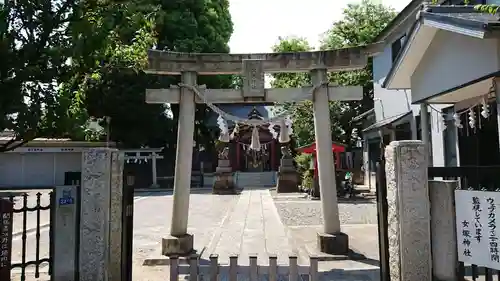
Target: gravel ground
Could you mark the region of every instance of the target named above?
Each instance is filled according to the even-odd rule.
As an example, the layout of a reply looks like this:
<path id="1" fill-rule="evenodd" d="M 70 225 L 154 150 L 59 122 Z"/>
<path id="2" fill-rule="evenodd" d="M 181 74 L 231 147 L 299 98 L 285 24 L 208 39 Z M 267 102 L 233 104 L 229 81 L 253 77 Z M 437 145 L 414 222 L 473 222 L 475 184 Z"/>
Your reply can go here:
<path id="1" fill-rule="evenodd" d="M 283 223 L 288 226 L 292 226 L 319 225 L 323 223 L 323 220 L 321 212 L 321 201 L 296 201 L 278 200 L 274 202 Z M 363 203 L 359 204 L 353 203 L 340 203 L 339 208 L 340 218 L 341 224 L 377 224 L 377 212 L 375 203 Z"/>

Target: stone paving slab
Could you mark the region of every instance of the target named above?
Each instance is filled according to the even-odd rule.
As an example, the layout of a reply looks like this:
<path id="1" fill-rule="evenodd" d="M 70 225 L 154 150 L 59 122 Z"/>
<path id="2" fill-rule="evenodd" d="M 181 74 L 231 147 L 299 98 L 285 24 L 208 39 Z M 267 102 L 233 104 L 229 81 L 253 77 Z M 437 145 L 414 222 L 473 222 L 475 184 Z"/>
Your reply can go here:
<path id="1" fill-rule="evenodd" d="M 360 260 L 346 260 L 344 257 L 340 258 L 336 256 L 326 254 L 318 251 L 317 246 L 316 233 L 322 230 L 322 225 L 312 226 L 295 226 L 289 227 L 289 231 L 295 242 L 303 251 L 305 256 L 317 256 L 320 260 L 327 261 L 323 263 L 324 267 L 323 270 L 340 269 L 369 269 L 378 270 L 379 264 L 378 238 L 377 225 L 370 224 L 358 225 L 342 225 L 342 231 L 349 236 L 350 250 L 357 254 L 365 256 L 365 258 Z M 305 259 L 303 263 L 309 263 Z"/>
<path id="2" fill-rule="evenodd" d="M 172 207 L 173 199 L 170 192 L 155 192 L 148 194 L 140 194 L 144 196 L 139 200 L 135 201 L 134 218 L 134 241 L 133 274 L 134 280 L 141 280 L 161 281 L 168 280 L 168 266 L 145 266 L 143 265 L 146 260 L 166 260 L 166 257 L 161 255 L 161 240 L 169 234 L 172 212 Z M 220 228 L 223 221 L 228 212 L 233 209 L 236 204 L 238 199 L 238 195 L 212 195 L 210 190 L 203 191 L 199 190 L 194 194 L 190 194 L 190 202 L 188 226 L 188 232 L 194 235 L 194 247 L 199 253 L 203 253 L 206 247 L 213 237 L 217 229 Z"/>
<path id="3" fill-rule="evenodd" d="M 222 226 L 209 244 L 202 257 L 207 261 L 210 254 L 218 254 L 220 263 L 229 264 L 229 255 L 237 254 L 243 258 L 239 260 L 239 264 L 248 264 L 248 256 L 252 254 L 257 255 L 259 263 L 268 262 L 269 256 L 274 254 L 278 256 L 278 263 L 283 263 L 288 261 L 288 256 L 295 252 L 290 242 L 285 229 L 278 215 L 271 196 L 268 190 L 262 189 L 255 189 L 253 190 L 243 190 L 239 197 L 238 201 L 231 214 L 229 214 Z"/>

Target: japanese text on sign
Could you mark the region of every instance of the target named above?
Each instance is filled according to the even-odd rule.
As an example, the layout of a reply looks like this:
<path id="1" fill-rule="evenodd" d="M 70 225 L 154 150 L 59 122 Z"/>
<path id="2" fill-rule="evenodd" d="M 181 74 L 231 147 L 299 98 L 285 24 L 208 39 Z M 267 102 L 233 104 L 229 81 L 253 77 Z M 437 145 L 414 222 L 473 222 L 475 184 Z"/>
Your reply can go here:
<path id="1" fill-rule="evenodd" d="M 7 200 L 0 199 L 0 280 L 10 280 L 11 255 L 12 223 L 12 203 Z"/>
<path id="2" fill-rule="evenodd" d="M 500 216 L 498 205 L 500 202 L 500 192 L 475 191 L 465 190 L 456 190 L 455 193 L 457 239 L 458 255 L 460 261 L 490 268 L 500 269 L 500 255 L 498 249 L 498 237 L 496 229 L 496 217 Z"/>

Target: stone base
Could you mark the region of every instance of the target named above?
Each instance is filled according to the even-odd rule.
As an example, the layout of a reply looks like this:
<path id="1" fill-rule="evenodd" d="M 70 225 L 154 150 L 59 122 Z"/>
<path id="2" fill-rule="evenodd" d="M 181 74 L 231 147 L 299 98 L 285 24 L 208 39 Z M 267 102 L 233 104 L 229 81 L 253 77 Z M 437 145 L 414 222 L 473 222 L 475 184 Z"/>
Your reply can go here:
<path id="1" fill-rule="evenodd" d="M 294 193 L 299 192 L 299 178 L 297 173 L 293 171 L 289 171 L 291 172 L 280 172 L 279 175 L 276 189 L 278 193 Z"/>
<path id="2" fill-rule="evenodd" d="M 162 239 L 162 255 L 167 256 L 182 256 L 189 255 L 193 252 L 194 238 L 192 234 L 186 234 L 178 237 L 174 236 L 170 236 Z"/>
<path id="3" fill-rule="evenodd" d="M 216 173 L 215 178 L 215 180 L 212 189 L 212 193 L 215 194 L 235 194 L 236 192 L 232 173 Z"/>
<path id="4" fill-rule="evenodd" d="M 318 248 L 321 252 L 329 254 L 340 255 L 347 255 L 349 252 L 349 239 L 347 234 L 340 232 L 335 234 L 319 233 L 317 235 L 317 242 Z"/>

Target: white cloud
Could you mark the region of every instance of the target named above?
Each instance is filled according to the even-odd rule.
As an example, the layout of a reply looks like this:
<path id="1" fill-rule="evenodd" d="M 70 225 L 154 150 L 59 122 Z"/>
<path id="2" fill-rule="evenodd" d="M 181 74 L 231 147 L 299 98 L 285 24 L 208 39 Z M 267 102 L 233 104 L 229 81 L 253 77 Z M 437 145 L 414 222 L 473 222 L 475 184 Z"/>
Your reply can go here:
<path id="1" fill-rule="evenodd" d="M 271 52 L 271 46 L 275 44 L 279 36 L 294 36 L 305 37 L 313 46 L 317 46 L 321 35 L 324 32 L 331 26 L 333 22 L 341 18 L 343 8 L 349 3 L 360 2 L 351 0 L 309 0 L 305 1 L 291 0 L 230 0 L 230 10 L 234 26 L 234 31 L 229 44 L 232 53 L 246 53 Z M 409 0 L 377 0 L 386 5 L 394 7 L 398 11 L 404 8 L 409 2 Z"/>

